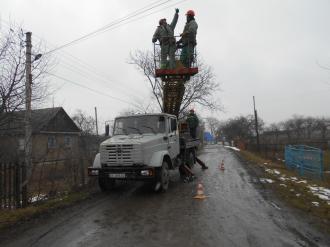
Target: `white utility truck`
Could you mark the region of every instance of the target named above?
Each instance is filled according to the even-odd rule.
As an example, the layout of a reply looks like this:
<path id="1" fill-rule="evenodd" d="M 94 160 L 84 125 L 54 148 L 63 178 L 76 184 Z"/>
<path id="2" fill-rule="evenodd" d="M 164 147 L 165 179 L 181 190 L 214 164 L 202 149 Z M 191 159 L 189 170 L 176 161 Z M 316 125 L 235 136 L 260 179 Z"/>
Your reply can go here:
<path id="1" fill-rule="evenodd" d="M 199 144 L 199 139 L 192 139 L 186 128 L 185 124 L 180 124 L 180 130 L 179 130 L 176 116 L 164 113 L 158 114 L 147 114 L 117 117 L 115 120 L 112 137 L 101 143 L 99 152 L 96 156 L 92 167 L 89 168 L 89 176 L 98 176 L 99 185 L 102 190 L 106 191 L 114 187 L 116 180 L 139 180 L 150 181 L 155 190 L 166 191 L 169 184 L 169 171 L 177 168 L 184 163 L 191 167 L 195 163 L 196 151 Z"/>
<path id="2" fill-rule="evenodd" d="M 155 76 L 160 77 L 162 81 L 163 99 L 162 113 L 156 114 L 146 114 L 118 117 L 115 119 L 112 137 L 101 143 L 99 152 L 96 156 L 92 167 L 88 169 L 89 176 L 98 176 L 100 188 L 105 191 L 114 187 L 116 180 L 142 180 L 152 182 L 155 190 L 166 191 L 169 184 L 169 170 L 175 169 L 179 167 L 184 169 L 179 169 L 181 175 L 184 170 L 189 170 L 196 161 L 203 164 L 196 156 L 196 151 L 199 144 L 199 139 L 192 139 L 188 130 L 187 124 L 183 122 L 178 123 L 178 118 L 182 101 L 185 91 L 185 84 L 189 82 L 190 78 L 198 73 L 198 69 L 194 51 L 193 61 L 189 61 L 189 67 L 182 66 L 181 57 L 182 47 L 177 49 L 176 56 L 176 62 L 177 66 L 173 69 L 160 67 L 160 52 L 154 52 L 155 71 Z M 155 44 L 154 51 L 158 49 L 159 44 Z"/>

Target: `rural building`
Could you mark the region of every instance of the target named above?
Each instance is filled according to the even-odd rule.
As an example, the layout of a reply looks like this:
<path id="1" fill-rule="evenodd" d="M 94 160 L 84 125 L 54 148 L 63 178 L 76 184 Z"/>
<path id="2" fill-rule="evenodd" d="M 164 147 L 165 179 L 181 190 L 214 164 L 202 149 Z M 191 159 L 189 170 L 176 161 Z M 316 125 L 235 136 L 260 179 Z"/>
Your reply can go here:
<path id="1" fill-rule="evenodd" d="M 33 110 L 31 114 L 32 136 L 32 159 L 34 163 L 63 159 L 69 158 L 73 156 L 77 156 L 79 149 L 79 142 L 80 130 L 74 122 L 68 115 L 62 107 L 57 107 L 55 108 L 49 108 Z M 0 159 L 5 160 L 16 161 L 23 157 L 24 149 L 24 121 L 25 111 L 19 111 L 15 112 L 2 114 L 0 118 Z"/>

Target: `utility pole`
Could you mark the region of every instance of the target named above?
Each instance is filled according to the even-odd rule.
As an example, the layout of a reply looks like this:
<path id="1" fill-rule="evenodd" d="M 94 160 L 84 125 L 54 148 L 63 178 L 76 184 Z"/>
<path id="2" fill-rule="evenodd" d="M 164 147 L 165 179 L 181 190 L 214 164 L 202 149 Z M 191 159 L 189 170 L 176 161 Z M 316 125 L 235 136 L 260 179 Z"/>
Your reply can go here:
<path id="1" fill-rule="evenodd" d="M 32 33 L 27 31 L 26 36 L 26 74 L 25 91 L 26 95 L 25 96 L 25 163 L 23 167 L 22 176 L 22 206 L 25 207 L 27 203 L 27 185 L 29 176 L 30 178 L 32 165 L 31 164 L 32 141 L 31 118 L 31 96 L 32 92 L 31 87 L 32 83 L 31 64 L 31 56 L 32 44 L 31 39 Z"/>
<path id="2" fill-rule="evenodd" d="M 96 133 L 98 136 L 98 124 L 97 113 L 97 109 L 95 106 L 95 115 L 96 129 Z"/>
<path id="3" fill-rule="evenodd" d="M 255 118 L 255 127 L 256 135 L 257 147 L 257 151 L 260 152 L 260 146 L 259 135 L 258 124 L 258 120 L 257 111 L 255 107 L 255 98 L 253 95 L 254 114 Z"/>

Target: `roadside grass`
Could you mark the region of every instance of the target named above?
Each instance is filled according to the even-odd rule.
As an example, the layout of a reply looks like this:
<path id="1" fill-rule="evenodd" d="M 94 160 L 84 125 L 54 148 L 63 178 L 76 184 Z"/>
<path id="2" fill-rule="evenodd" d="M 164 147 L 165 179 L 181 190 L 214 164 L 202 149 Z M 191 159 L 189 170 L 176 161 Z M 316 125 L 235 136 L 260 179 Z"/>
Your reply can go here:
<path id="1" fill-rule="evenodd" d="M 275 162 L 261 157 L 257 154 L 242 150 L 240 152 L 240 156 L 254 166 L 259 166 L 261 171 L 260 178 L 270 179 L 274 182 L 266 182 L 265 186 L 275 191 L 276 196 L 277 195 L 286 203 L 307 213 L 320 218 L 327 231 L 330 232 L 330 202 L 325 200 L 320 199 L 317 195 L 313 194 L 308 186 L 330 188 L 330 183 L 329 179 L 319 180 L 303 177 L 299 177 L 298 173 L 292 170 L 288 170 L 285 166 L 283 162 Z M 326 159 L 330 159 L 328 155 Z M 318 206 L 314 205 L 318 202 Z"/>
<path id="2" fill-rule="evenodd" d="M 57 198 L 51 199 L 41 202 L 36 203 L 26 208 L 7 210 L 0 210 L 0 230 L 1 230 L 14 225 L 19 222 L 27 220 L 49 212 L 53 210 L 63 208 L 71 205 L 79 201 L 81 201 L 89 197 L 90 193 L 86 191 L 82 191 L 80 192 L 76 192 L 65 195 Z"/>

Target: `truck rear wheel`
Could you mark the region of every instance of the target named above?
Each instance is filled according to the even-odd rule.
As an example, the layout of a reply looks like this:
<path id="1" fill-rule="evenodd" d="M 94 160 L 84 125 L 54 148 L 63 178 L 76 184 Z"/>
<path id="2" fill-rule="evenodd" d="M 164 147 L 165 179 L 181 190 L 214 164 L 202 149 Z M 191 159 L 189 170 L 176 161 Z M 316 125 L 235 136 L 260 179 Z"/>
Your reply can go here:
<path id="1" fill-rule="evenodd" d="M 112 190 L 115 186 L 115 180 L 113 179 L 101 177 L 99 177 L 98 180 L 100 189 L 104 192 L 106 192 Z"/>
<path id="2" fill-rule="evenodd" d="M 167 161 L 164 160 L 162 164 L 162 167 L 158 170 L 157 175 L 156 183 L 155 188 L 156 191 L 164 192 L 167 191 L 169 184 L 169 167 Z"/>

